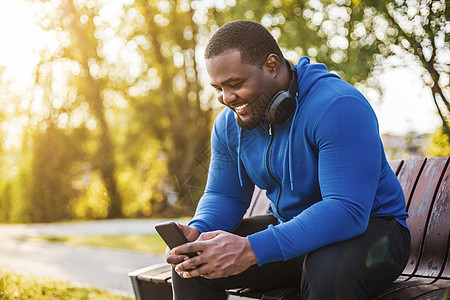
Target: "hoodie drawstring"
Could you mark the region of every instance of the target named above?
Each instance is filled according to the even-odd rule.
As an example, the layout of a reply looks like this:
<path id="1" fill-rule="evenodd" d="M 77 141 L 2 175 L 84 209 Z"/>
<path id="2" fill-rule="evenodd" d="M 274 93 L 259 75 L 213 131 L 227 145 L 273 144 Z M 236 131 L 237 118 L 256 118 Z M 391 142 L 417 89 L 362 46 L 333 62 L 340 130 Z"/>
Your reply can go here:
<path id="1" fill-rule="evenodd" d="M 294 121 L 296 118 L 298 111 L 298 101 L 293 115 L 294 116 L 292 116 L 290 128 L 288 142 L 288 167 L 290 186 L 291 191 L 295 190 L 294 189 L 293 170 L 292 162 L 293 144 L 293 129 Z M 238 126 L 239 130 L 238 138 L 237 159 L 238 170 L 238 174 L 240 185 L 242 188 L 243 186 L 241 160 L 241 149 L 243 129 L 242 127 Z"/>
<path id="2" fill-rule="evenodd" d="M 288 146 L 288 168 L 290 184 L 291 191 L 295 190 L 294 189 L 293 171 L 292 162 L 292 155 L 293 151 L 292 147 L 293 143 L 293 127 L 298 111 L 298 107 L 299 105 L 297 100 L 297 105 L 296 105 L 294 113 L 292 117 L 290 129 L 289 133 Z"/>
<path id="3" fill-rule="evenodd" d="M 242 187 L 243 187 L 242 173 L 241 168 L 241 158 L 240 160 L 241 154 L 241 150 L 242 132 L 243 131 L 242 127 L 238 126 L 239 130 L 238 139 L 238 148 L 237 152 L 238 156 L 237 158 L 238 162 L 238 175 L 241 188 Z"/>

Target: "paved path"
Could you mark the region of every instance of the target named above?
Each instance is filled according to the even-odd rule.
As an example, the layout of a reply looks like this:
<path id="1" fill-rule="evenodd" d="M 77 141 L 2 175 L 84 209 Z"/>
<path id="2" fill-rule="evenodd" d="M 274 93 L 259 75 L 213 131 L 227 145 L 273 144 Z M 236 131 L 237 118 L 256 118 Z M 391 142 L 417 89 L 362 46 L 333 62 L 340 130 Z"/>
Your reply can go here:
<path id="1" fill-rule="evenodd" d="M 137 233 L 154 233 L 154 224 L 162 220 L 117 220 L 48 224 L 16 225 L 0 225 L 0 268 L 26 274 L 33 274 L 90 286 L 101 288 L 132 297 L 134 296 L 130 280 L 126 273 L 154 263 L 159 263 L 163 261 L 163 255 L 154 255 L 141 252 L 84 246 L 78 246 L 24 239 L 22 237 L 43 236 L 58 236 L 96 234 L 108 234 L 112 235 L 124 233 L 130 234 Z"/>

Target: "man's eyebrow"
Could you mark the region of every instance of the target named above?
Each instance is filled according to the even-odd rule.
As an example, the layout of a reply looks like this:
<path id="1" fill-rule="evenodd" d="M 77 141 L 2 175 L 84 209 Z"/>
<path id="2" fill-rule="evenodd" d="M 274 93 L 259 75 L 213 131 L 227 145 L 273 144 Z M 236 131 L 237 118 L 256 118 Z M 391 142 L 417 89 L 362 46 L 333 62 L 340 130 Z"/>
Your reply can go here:
<path id="1" fill-rule="evenodd" d="M 236 77 L 232 77 L 224 81 L 219 83 L 221 86 L 222 84 L 222 86 L 234 81 L 242 81 L 246 79 L 247 78 Z M 214 83 L 209 83 L 214 87 L 218 85 Z"/>

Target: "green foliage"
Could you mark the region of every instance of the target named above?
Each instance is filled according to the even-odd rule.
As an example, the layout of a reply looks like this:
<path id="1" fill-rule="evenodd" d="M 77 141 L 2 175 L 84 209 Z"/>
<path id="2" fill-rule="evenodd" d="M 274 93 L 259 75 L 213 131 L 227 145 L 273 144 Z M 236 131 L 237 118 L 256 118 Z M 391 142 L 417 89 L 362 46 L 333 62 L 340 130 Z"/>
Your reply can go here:
<path id="1" fill-rule="evenodd" d="M 400 66 L 409 66 L 412 60 L 420 68 L 425 83 L 432 91 L 437 111 L 442 120 L 445 132 L 450 135 L 449 126 L 450 105 L 448 99 L 449 84 L 448 75 L 449 68 L 448 63 L 450 32 L 448 28 L 448 9 L 445 0 L 400 1 L 392 0 L 377 1 L 343 0 L 338 1 L 324 0 L 320 1 L 304 0 L 300 1 L 280 0 L 252 1 L 244 0 L 238 4 L 219 11 L 213 8 L 210 13 L 208 22 L 219 25 L 238 19 L 248 19 L 260 22 L 270 30 L 284 49 L 289 59 L 296 60 L 301 56 L 307 55 L 318 62 L 323 62 L 333 71 L 352 84 L 361 83 L 380 89 L 373 74 L 378 72 L 386 58 L 393 56 L 401 60 Z"/>
<path id="2" fill-rule="evenodd" d="M 118 175 L 118 185 L 124 198 L 123 207 L 123 212 L 125 216 L 132 217 L 141 216 L 146 217 L 158 215 L 157 211 L 157 204 L 163 202 L 164 198 L 163 193 L 164 187 L 164 183 L 162 179 L 167 173 L 167 163 L 163 156 L 158 142 L 152 139 L 146 139 L 130 151 L 122 151 L 118 156 L 118 160 L 122 167 Z"/>
<path id="3" fill-rule="evenodd" d="M 101 179 L 99 172 L 93 172 L 88 175 L 84 174 L 84 176 L 89 176 L 89 178 L 84 180 L 86 182 L 80 182 L 81 185 L 86 184 L 86 187 L 80 187 L 81 192 L 79 196 L 72 201 L 71 210 L 74 218 L 79 219 L 104 219 L 108 217 L 109 200 L 107 196 L 107 190 Z"/>
<path id="4" fill-rule="evenodd" d="M 30 172 L 32 180 L 29 198 L 34 208 L 39 208 L 31 210 L 31 222 L 42 222 L 66 220 L 72 216 L 69 203 L 71 199 L 77 198 L 79 192 L 73 187 L 72 182 L 77 175 L 78 170 L 74 170 L 73 166 L 78 162 L 84 161 L 86 158 L 82 150 L 80 141 L 83 137 L 83 132 L 74 132 L 69 135 L 55 128 L 51 127 L 44 133 L 37 134 L 33 141 L 33 152 Z M 75 131 L 84 131 L 82 128 Z M 59 199 L 65 199 L 64 203 Z"/>
<path id="5" fill-rule="evenodd" d="M 127 300 L 125 299 L 131 300 L 132 298 L 114 295 L 102 290 L 90 288 L 73 287 L 67 283 L 54 281 L 38 277 L 20 275 L 0 270 L 0 299 L 4 300 L 15 299 L 31 299 L 35 300 L 56 299 L 66 300 L 73 299 L 92 299 L 105 300 L 109 299 L 120 300 L 118 299 Z"/>
<path id="6" fill-rule="evenodd" d="M 0 168 L 5 175 L 0 180 L 0 222 L 44 222 L 71 219 L 192 215 L 204 186 L 209 162 L 209 133 L 214 115 L 214 98 L 203 67 L 202 50 L 209 37 L 218 27 L 231 20 L 248 19 L 262 23 L 275 36 L 287 58 L 293 62 L 304 55 L 323 63 L 347 81 L 377 87 L 374 77 L 384 59 L 394 55 L 421 66 L 424 81 L 432 90 L 437 109 L 443 121 L 443 132 L 448 134 L 448 65 L 445 59 L 449 46 L 448 18 L 444 0 L 411 1 L 301 0 L 227 1 L 211 1 L 139 0 L 123 2 L 117 11 L 109 1 L 37 1 L 33 3 L 40 11 L 41 27 L 55 37 L 55 44 L 41 50 L 39 63 L 35 71 L 35 85 L 18 96 L 9 92 L 9 82 L 1 82 L 0 89 L 5 98 L 0 99 L 0 116 L 1 130 Z M 22 145 L 20 149 L 3 145 L 11 124 L 21 128 Z M 433 144 L 444 150 L 442 133 Z M 432 156 L 442 153 L 430 146 Z"/>
<path id="7" fill-rule="evenodd" d="M 445 157 L 450 156 L 450 141 L 449 137 L 445 132 L 444 134 L 443 129 L 444 128 L 440 127 L 432 134 L 430 143 L 428 145 L 426 151 L 426 155 L 430 157 Z"/>

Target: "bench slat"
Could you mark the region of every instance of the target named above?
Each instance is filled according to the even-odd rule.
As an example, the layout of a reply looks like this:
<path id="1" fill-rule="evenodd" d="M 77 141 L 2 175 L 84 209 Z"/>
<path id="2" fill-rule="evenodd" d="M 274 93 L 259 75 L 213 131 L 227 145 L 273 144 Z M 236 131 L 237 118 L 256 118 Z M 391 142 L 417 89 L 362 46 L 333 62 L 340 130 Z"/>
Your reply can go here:
<path id="1" fill-rule="evenodd" d="M 390 161 L 389 164 L 391 168 L 397 176 L 403 164 L 403 160 L 393 160 L 395 161 Z"/>
<path id="2" fill-rule="evenodd" d="M 425 278 L 413 277 L 411 280 L 400 282 L 396 280 L 392 285 L 381 293 L 374 297 L 373 300 L 377 300 L 382 299 L 384 300 L 389 299 L 413 299 L 406 296 L 412 291 L 410 289 L 414 287 L 428 285 L 433 285 L 437 287 L 437 289 L 446 289 L 450 288 L 450 284 L 448 280 L 440 280 L 436 281 L 436 279 L 430 278 Z M 415 295 L 421 295 L 420 294 Z"/>
<path id="3" fill-rule="evenodd" d="M 169 265 L 169 270 L 158 274 L 157 275 L 153 275 L 149 278 L 151 278 L 151 282 L 158 283 L 166 283 L 170 278 L 171 280 L 172 272 Z M 142 276 L 140 275 L 139 274 L 138 279 L 141 279 Z M 146 276 L 144 277 L 148 278 L 150 277 Z"/>
<path id="4" fill-rule="evenodd" d="M 423 166 L 427 158 L 416 158 L 410 159 L 405 161 L 401 167 L 400 172 L 399 170 L 398 178 L 400 182 L 403 189 L 407 206 L 408 208 L 410 201 L 410 199 L 416 185 L 419 176 Z"/>
<path id="5" fill-rule="evenodd" d="M 450 280 L 450 252 L 448 249 L 447 252 L 447 257 L 445 267 L 443 273 L 441 275 L 442 278 L 447 278 L 445 279 Z M 450 239 L 450 232 L 449 234 L 449 241 Z M 446 245 L 450 244 L 450 241 L 449 243 Z"/>
<path id="6" fill-rule="evenodd" d="M 434 171 L 439 172 L 436 176 L 439 176 L 441 180 L 439 189 L 436 193 L 436 198 L 432 209 L 427 231 L 426 231 L 422 257 L 415 275 L 437 277 L 445 265 L 447 258 L 448 247 L 447 243 L 449 236 L 450 220 L 448 216 L 448 201 L 450 197 L 450 177 L 450 169 L 448 165 L 448 158 L 434 158 L 428 160 L 436 160 L 436 164 L 439 164 L 439 168 Z M 425 193 L 422 197 L 428 197 Z M 440 175 L 444 173 L 443 177 Z"/>
<path id="7" fill-rule="evenodd" d="M 239 289 L 235 289 L 227 290 L 227 294 L 232 295 L 243 297 L 251 298 L 255 299 L 259 299 L 261 298 L 263 294 L 259 291 L 255 291 L 247 288 L 237 288 Z"/>
<path id="8" fill-rule="evenodd" d="M 436 218 L 441 218 L 445 221 L 442 224 L 443 228 L 441 234 L 445 235 L 446 233 L 447 239 L 447 255 L 444 269 L 441 275 L 442 278 L 450 279 L 450 253 L 449 249 L 450 241 L 450 228 L 449 209 L 448 205 L 450 200 L 450 159 L 448 164 L 446 172 L 442 181 L 440 190 L 437 196 L 437 202 L 441 202 L 444 204 L 437 209 L 436 210 L 435 215 L 432 215 Z"/>
<path id="9" fill-rule="evenodd" d="M 163 270 L 167 269 L 168 265 L 167 263 L 161 263 L 157 264 L 151 265 L 150 266 L 136 270 L 127 274 L 130 276 L 137 276 L 143 274 L 148 274 L 157 273 Z"/>
<path id="10" fill-rule="evenodd" d="M 411 234 L 411 249 L 409 261 L 402 274 L 405 275 L 413 275 L 415 272 L 421 257 L 422 249 L 429 218 L 435 194 L 436 194 L 441 175 L 445 168 L 447 162 L 447 158 L 430 158 L 426 163 L 417 183 L 417 187 L 411 198 L 411 204 L 408 210 L 409 216 L 410 216 L 407 221 Z M 418 169 L 414 169 L 414 173 Z"/>
<path id="11" fill-rule="evenodd" d="M 395 299 L 447 299 L 450 292 L 450 252 L 448 248 L 450 241 L 450 221 L 448 210 L 448 202 L 450 198 L 450 158 L 416 158 L 389 162 L 392 169 L 399 179 L 405 194 L 407 210 L 410 215 L 408 222 L 412 236 L 412 246 L 410 260 L 402 275 L 396 280 L 394 284 L 375 298 L 380 300 Z M 171 266 L 163 263 L 129 273 L 137 300 L 146 299 L 171 299 Z M 268 299 L 302 299 L 298 288 L 289 288 L 266 291 L 246 289 L 241 289 L 228 290 L 229 294 L 253 298 Z M 251 202 L 251 203 L 244 217 L 265 214 L 270 203 L 264 191 L 256 187 Z"/>
<path id="12" fill-rule="evenodd" d="M 388 299 L 416 299 L 417 295 L 427 295 L 425 299 L 432 300 L 437 299 L 435 300 L 439 300 L 443 299 L 439 297 L 437 298 L 433 298 L 427 297 L 430 295 L 436 294 L 440 295 L 442 293 L 435 293 L 439 291 L 445 294 L 447 288 L 443 287 L 440 287 L 436 285 L 425 283 L 420 283 L 418 284 L 413 284 L 407 287 L 401 288 L 397 290 L 386 295 Z M 376 299 L 384 299 L 382 296 Z"/>
<path id="13" fill-rule="evenodd" d="M 434 290 L 418 297 L 414 298 L 416 300 L 439 300 L 448 299 L 449 295 L 449 288 L 444 289 Z"/>
<path id="14" fill-rule="evenodd" d="M 152 266 L 155 268 L 144 269 L 140 269 L 142 270 L 139 274 L 135 275 L 137 276 L 139 280 L 158 283 L 159 282 L 166 282 L 169 277 L 170 279 L 171 275 L 171 267 L 168 263 L 163 263 L 161 264 L 156 265 Z"/>

